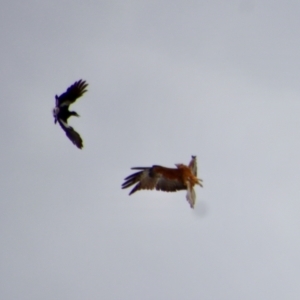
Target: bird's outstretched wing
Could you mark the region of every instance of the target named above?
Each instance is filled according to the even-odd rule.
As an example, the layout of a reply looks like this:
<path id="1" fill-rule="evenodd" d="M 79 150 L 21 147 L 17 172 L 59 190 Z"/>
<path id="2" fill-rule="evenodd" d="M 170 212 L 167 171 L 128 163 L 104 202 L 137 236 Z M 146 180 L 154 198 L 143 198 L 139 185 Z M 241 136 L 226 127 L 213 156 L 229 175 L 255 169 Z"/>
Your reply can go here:
<path id="1" fill-rule="evenodd" d="M 79 134 L 70 126 L 65 122 L 60 119 L 58 119 L 58 122 L 62 128 L 65 132 L 67 136 L 72 142 L 75 145 L 80 149 L 84 148 L 83 147 L 83 141 Z"/>
<path id="2" fill-rule="evenodd" d="M 76 99 L 80 97 L 86 92 L 87 92 L 87 89 L 86 89 L 88 85 L 85 80 L 79 80 L 69 87 L 64 93 L 59 96 L 56 96 L 56 106 L 62 107 L 64 106 L 68 106 L 76 101 Z"/>
<path id="3" fill-rule="evenodd" d="M 196 178 L 197 176 L 197 157 L 192 155 L 192 158 L 189 164 L 189 167 L 192 173 Z"/>
<path id="4" fill-rule="evenodd" d="M 135 167 L 131 169 L 136 170 L 142 170 L 135 173 L 125 178 L 125 182 L 122 184 L 122 188 L 124 189 L 136 184 L 134 188 L 131 190 L 130 195 L 139 190 L 144 189 L 148 189 L 152 190 L 154 189 L 169 192 L 174 192 L 179 190 L 183 190 L 187 188 L 182 180 L 181 170 L 177 169 L 168 168 L 160 166 L 154 166 L 150 167 Z"/>

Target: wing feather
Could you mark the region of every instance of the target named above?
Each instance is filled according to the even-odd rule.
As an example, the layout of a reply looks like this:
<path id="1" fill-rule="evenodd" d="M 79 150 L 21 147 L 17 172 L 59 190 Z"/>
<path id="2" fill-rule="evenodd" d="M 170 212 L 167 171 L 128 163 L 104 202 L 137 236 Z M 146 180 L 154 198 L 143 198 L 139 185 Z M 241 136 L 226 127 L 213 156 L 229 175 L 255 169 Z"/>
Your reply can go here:
<path id="1" fill-rule="evenodd" d="M 72 85 L 62 94 L 58 97 L 56 95 L 56 100 L 57 106 L 61 106 L 60 107 L 64 106 L 68 106 L 73 103 L 86 92 L 87 92 L 87 89 L 86 89 L 88 85 L 85 80 L 79 80 Z"/>
<path id="2" fill-rule="evenodd" d="M 84 148 L 83 147 L 83 141 L 80 135 L 70 126 L 65 122 L 60 119 L 58 119 L 58 122 L 63 130 L 64 130 L 67 136 L 72 142 L 75 145 L 80 149 Z"/>
<path id="3" fill-rule="evenodd" d="M 159 190 L 169 192 L 173 192 L 181 190 L 186 190 L 186 185 L 185 187 L 184 183 L 176 179 L 169 179 L 165 177 L 161 177 L 158 181 L 156 185 L 156 190 Z"/>
<path id="4" fill-rule="evenodd" d="M 131 190 L 130 195 L 137 191 L 137 190 L 144 189 L 154 189 L 157 179 L 157 175 L 152 172 L 152 168 L 137 168 L 143 170 L 130 175 L 124 179 L 125 181 L 122 185 L 122 189 L 124 189 L 136 184 L 134 188 Z"/>

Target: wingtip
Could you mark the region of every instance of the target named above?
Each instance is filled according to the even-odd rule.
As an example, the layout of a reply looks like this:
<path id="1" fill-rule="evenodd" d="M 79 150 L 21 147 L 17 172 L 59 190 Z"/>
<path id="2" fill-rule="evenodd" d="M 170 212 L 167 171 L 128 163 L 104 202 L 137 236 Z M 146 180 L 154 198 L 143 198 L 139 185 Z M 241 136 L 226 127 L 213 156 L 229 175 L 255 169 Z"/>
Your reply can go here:
<path id="1" fill-rule="evenodd" d="M 196 194 L 194 190 L 191 186 L 188 186 L 187 190 L 186 199 L 190 205 L 191 208 L 195 208 L 194 207 L 196 200 Z"/>

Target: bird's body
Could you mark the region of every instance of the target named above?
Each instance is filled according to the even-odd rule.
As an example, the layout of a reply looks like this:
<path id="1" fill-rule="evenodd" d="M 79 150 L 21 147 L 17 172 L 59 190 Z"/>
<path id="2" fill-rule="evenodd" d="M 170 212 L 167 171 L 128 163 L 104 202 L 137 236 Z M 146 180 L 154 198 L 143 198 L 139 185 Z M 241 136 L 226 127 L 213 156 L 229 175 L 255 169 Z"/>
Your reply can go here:
<path id="1" fill-rule="evenodd" d="M 135 167 L 131 169 L 136 170 L 140 170 L 140 171 L 126 177 L 122 187 L 124 189 L 136 184 L 129 194 L 130 195 L 139 190 L 144 189 L 152 190 L 154 189 L 163 191 L 168 192 L 175 192 L 181 190 L 187 190 L 187 195 L 186 197 L 192 208 L 194 207 L 196 196 L 193 188 L 196 185 L 200 185 L 202 188 L 202 180 L 196 177 L 197 171 L 196 156 L 192 156 L 192 159 L 189 166 L 182 164 L 176 164 L 176 168 L 167 168 L 162 166 L 154 165 L 151 167 Z"/>
<path id="2" fill-rule="evenodd" d="M 87 91 L 86 89 L 88 85 L 86 81 L 80 80 L 69 87 L 66 92 L 65 92 L 59 96 L 55 96 L 56 101 L 56 105 L 53 111 L 54 123 L 58 122 L 68 137 L 80 150 L 83 146 L 83 142 L 80 136 L 68 123 L 68 118 L 71 116 L 75 116 L 79 117 L 78 113 L 74 111 L 69 111 L 69 106 L 73 103 Z"/>

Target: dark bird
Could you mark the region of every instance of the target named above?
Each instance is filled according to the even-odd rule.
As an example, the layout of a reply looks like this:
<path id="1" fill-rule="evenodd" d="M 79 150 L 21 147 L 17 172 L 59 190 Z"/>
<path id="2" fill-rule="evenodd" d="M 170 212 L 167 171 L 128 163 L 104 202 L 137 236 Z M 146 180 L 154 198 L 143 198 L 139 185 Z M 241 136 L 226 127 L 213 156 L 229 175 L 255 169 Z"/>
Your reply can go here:
<path id="1" fill-rule="evenodd" d="M 69 111 L 69 106 L 73 103 L 87 91 L 86 87 L 87 89 L 88 84 L 83 80 L 79 80 L 69 87 L 64 93 L 59 96 L 55 96 L 56 101 L 56 105 L 53 111 L 54 123 L 58 122 L 61 127 L 65 132 L 67 136 L 73 143 L 75 145 L 80 149 L 83 147 L 83 143 L 82 139 L 78 133 L 68 124 L 68 118 L 71 116 L 75 116 L 79 117 L 78 113 L 74 111 Z"/>
<path id="2" fill-rule="evenodd" d="M 122 185 L 122 190 L 136 184 L 130 192 L 129 195 L 130 195 L 139 190 L 146 189 L 151 190 L 155 189 L 167 192 L 175 192 L 181 190 L 187 190 L 186 198 L 192 208 L 194 208 L 196 197 L 194 186 L 197 185 L 203 187 L 201 179 L 197 178 L 197 165 L 196 156 L 192 156 L 189 166 L 182 164 L 175 164 L 177 168 L 167 168 L 162 166 L 156 165 L 151 166 L 153 167 L 135 167 L 130 169 L 135 170 L 141 170 L 129 176 L 124 179 L 125 181 Z"/>

